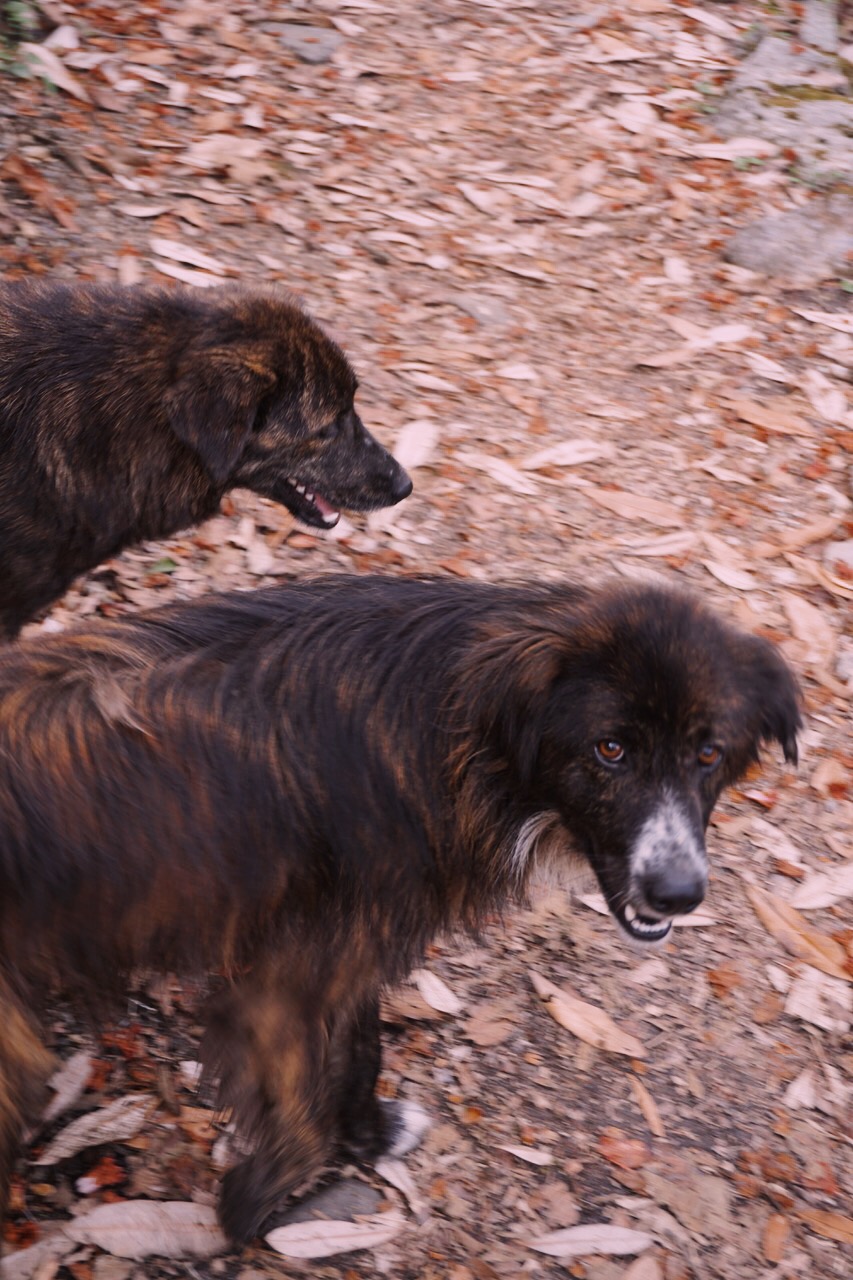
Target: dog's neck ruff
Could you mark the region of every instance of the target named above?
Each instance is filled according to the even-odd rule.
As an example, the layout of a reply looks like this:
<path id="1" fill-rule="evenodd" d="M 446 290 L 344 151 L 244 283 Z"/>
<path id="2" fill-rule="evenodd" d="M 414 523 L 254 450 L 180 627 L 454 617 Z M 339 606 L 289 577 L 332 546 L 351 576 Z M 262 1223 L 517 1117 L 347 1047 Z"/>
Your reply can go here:
<path id="1" fill-rule="evenodd" d="M 508 870 L 513 884 L 520 889 L 527 881 L 534 867 L 541 862 L 563 842 L 565 834 L 562 829 L 559 816 L 555 810 L 545 810 L 532 815 L 524 821 L 518 829 L 510 849 L 508 859 Z"/>

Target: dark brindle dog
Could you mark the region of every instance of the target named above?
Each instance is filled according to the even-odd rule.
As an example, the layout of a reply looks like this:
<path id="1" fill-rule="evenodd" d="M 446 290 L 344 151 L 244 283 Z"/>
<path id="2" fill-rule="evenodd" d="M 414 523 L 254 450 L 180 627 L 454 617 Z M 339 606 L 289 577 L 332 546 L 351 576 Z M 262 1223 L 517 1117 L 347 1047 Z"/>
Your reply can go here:
<path id="1" fill-rule="evenodd" d="M 229 289 L 175 291 L 14 283 L 0 285 L 0 633 L 14 637 L 22 624 L 61 595 L 75 577 L 136 541 L 163 537 L 213 515 L 226 491 L 241 486 L 281 503 L 310 526 L 329 527 L 337 521 L 337 507 L 366 512 L 394 504 L 409 495 L 412 485 L 404 470 L 365 429 L 353 406 L 357 380 L 343 353 L 284 292 Z"/>
<path id="2" fill-rule="evenodd" d="M 177 971 L 224 970 L 229 977 L 211 1001 L 202 1056 L 255 1151 L 225 1176 L 221 1220 L 236 1241 L 250 1239 L 278 1200 L 314 1174 L 337 1142 L 369 1159 L 393 1143 L 400 1116 L 373 1096 L 380 1056 L 376 1002 L 384 985 L 406 974 L 438 931 L 476 925 L 487 912 L 521 895 L 538 859 L 588 861 L 620 926 L 635 940 L 664 938 L 674 914 L 691 911 L 702 899 L 708 877 L 703 835 L 717 796 L 756 759 L 761 742 L 778 739 L 788 760 L 796 759 L 797 690 L 783 659 L 768 642 L 730 628 L 689 598 L 653 588 L 508 587 L 384 579 L 329 579 L 280 590 L 217 596 L 0 650 L 0 1177 L 5 1194 L 19 1139 L 48 1065 L 35 1014 L 56 984 L 85 1006 L 139 965 Z"/>

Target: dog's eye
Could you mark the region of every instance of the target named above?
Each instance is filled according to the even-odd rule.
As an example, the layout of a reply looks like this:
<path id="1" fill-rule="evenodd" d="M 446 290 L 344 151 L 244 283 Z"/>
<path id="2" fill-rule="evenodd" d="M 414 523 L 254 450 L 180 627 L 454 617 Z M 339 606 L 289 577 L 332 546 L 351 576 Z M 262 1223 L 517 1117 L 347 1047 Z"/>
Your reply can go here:
<path id="1" fill-rule="evenodd" d="M 714 768 L 720 763 L 723 753 L 721 748 L 715 744 L 710 743 L 703 746 L 699 751 L 697 757 L 697 761 L 702 768 L 709 770 Z"/>
<path id="2" fill-rule="evenodd" d="M 621 743 L 614 739 L 607 738 L 599 741 L 595 747 L 595 751 L 598 758 L 602 763 L 609 765 L 620 763 L 625 758 L 625 750 Z"/>

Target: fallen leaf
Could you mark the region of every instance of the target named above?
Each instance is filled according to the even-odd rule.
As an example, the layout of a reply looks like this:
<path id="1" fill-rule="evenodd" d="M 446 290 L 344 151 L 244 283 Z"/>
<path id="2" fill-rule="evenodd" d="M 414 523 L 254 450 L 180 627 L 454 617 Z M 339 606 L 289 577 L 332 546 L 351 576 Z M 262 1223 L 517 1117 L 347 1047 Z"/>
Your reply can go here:
<path id="1" fill-rule="evenodd" d="M 0 1277 L 4 1280 L 52 1280 L 59 1268 L 59 1261 L 63 1256 L 77 1251 L 75 1244 L 59 1231 L 28 1248 L 9 1253 L 4 1248 L 4 1255 L 0 1264 Z"/>
<path id="2" fill-rule="evenodd" d="M 266 1242 L 277 1252 L 286 1257 L 308 1259 L 325 1257 L 381 1246 L 397 1236 L 405 1224 L 404 1218 L 397 1211 L 368 1216 L 356 1223 L 346 1221 L 320 1220 L 296 1223 L 274 1229 L 265 1236 Z"/>
<path id="3" fill-rule="evenodd" d="M 78 1051 L 61 1066 L 48 1082 L 50 1088 L 54 1091 L 54 1095 L 43 1111 L 41 1119 L 44 1125 L 49 1124 L 77 1101 L 84 1092 L 90 1076 L 94 1059 L 90 1051 L 84 1049 Z"/>
<path id="4" fill-rule="evenodd" d="M 172 261 L 181 263 L 220 275 L 226 275 L 228 268 L 224 263 L 203 252 L 192 247 L 173 240 L 160 237 L 151 237 L 150 244 L 153 252 Z"/>
<path id="5" fill-rule="evenodd" d="M 168 261 L 155 260 L 154 265 L 158 271 L 191 286 L 205 288 L 218 286 L 222 284 L 221 278 L 201 271 L 183 267 L 178 264 Z"/>
<path id="6" fill-rule="evenodd" d="M 716 1236 L 728 1239 L 732 1228 L 730 1187 L 721 1177 L 702 1173 L 687 1165 L 677 1179 L 665 1177 L 647 1169 L 643 1174 L 647 1193 L 659 1204 L 665 1206 L 688 1231 L 699 1237 Z"/>
<path id="7" fill-rule="evenodd" d="M 620 1130 L 611 1130 L 602 1135 L 598 1143 L 598 1149 L 607 1161 L 622 1169 L 633 1170 L 641 1167 L 648 1162 L 650 1155 L 648 1147 L 640 1140 L 626 1137 Z"/>
<path id="8" fill-rule="evenodd" d="M 615 457 L 615 447 L 609 444 L 588 440 L 566 440 L 538 451 L 520 462 L 519 465 L 522 470 L 537 470 L 548 467 L 556 467 L 577 465 L 605 458 Z"/>
<path id="9" fill-rule="evenodd" d="M 814 323 L 821 324 L 846 334 L 853 334 L 853 314 L 841 312 L 823 312 L 807 309 L 791 308 L 794 313 Z"/>
<path id="10" fill-rule="evenodd" d="M 418 1192 L 414 1178 L 402 1160 L 383 1156 L 373 1164 L 374 1172 L 403 1195 L 412 1213 L 418 1222 L 426 1221 L 429 1215 L 428 1207 Z"/>
<path id="11" fill-rule="evenodd" d="M 853 1219 L 840 1213 L 829 1210 L 800 1207 L 797 1211 L 799 1217 L 817 1234 L 844 1244 L 853 1244 Z"/>
<path id="12" fill-rule="evenodd" d="M 531 1147 L 499 1144 L 498 1148 L 530 1164 L 541 1167 L 545 1167 L 553 1164 L 553 1154 L 548 1151 Z"/>
<path id="13" fill-rule="evenodd" d="M 637 1038 L 619 1028 L 605 1011 L 580 999 L 531 970 L 530 977 L 536 992 L 555 1021 L 578 1038 L 600 1049 L 642 1059 L 646 1054 L 645 1048 Z"/>
<path id="14" fill-rule="evenodd" d="M 808 966 L 792 983 L 788 991 L 785 1004 L 785 1013 L 827 1031 L 845 1033 L 853 1021 L 853 992 L 848 981 L 825 975 L 814 968 Z"/>
<path id="15" fill-rule="evenodd" d="M 428 1005 L 440 1012 L 452 1015 L 458 1015 L 464 1007 L 464 1002 L 452 992 L 448 985 L 439 977 L 426 969 L 413 970 L 410 976 L 421 995 Z"/>
<path id="16" fill-rule="evenodd" d="M 678 527 L 685 523 L 685 514 L 677 508 L 668 503 L 642 495 L 619 491 L 590 488 L 584 491 L 596 504 L 625 519 L 640 519 L 662 527 Z"/>
<path id="17" fill-rule="evenodd" d="M 841 389 L 830 381 L 825 375 L 814 369 L 808 369 L 800 384 L 815 411 L 828 422 L 836 424 L 844 424 L 847 412 L 846 397 Z"/>
<path id="18" fill-rule="evenodd" d="M 771 400 L 761 403 L 745 399 L 737 399 L 728 402 L 728 407 L 742 420 L 748 423 L 779 434 L 811 437 L 816 433 L 810 424 L 798 414 L 792 412 L 783 402 Z"/>
<path id="19" fill-rule="evenodd" d="M 472 1014 L 461 1027 L 462 1034 L 480 1047 L 490 1047 L 503 1042 L 515 1031 L 517 1023 L 517 1015 L 511 1002 L 504 1000 L 498 1000 L 479 1005 Z"/>
<path id="20" fill-rule="evenodd" d="M 844 979 L 853 977 L 844 968 L 846 956 L 843 948 L 837 942 L 809 926 L 794 908 L 776 896 L 756 886 L 748 884 L 744 888 L 757 915 L 766 928 L 782 945 L 787 951 L 828 975 Z"/>
<path id="21" fill-rule="evenodd" d="M 853 895 L 853 862 L 833 868 L 825 873 L 813 873 L 795 890 L 790 900 L 792 906 L 799 910 L 811 910 L 829 907 L 842 900 Z"/>
<path id="22" fill-rule="evenodd" d="M 652 1134 L 657 1137 L 662 1138 L 667 1135 L 657 1106 L 645 1085 L 635 1076 L 630 1076 L 629 1082 L 640 1109 Z"/>
<path id="23" fill-rule="evenodd" d="M 13 180 L 28 197 L 38 206 L 50 214 L 58 224 L 67 230 L 75 231 L 75 222 L 73 216 L 74 205 L 69 197 L 61 196 L 34 165 L 15 152 L 9 151 L 0 164 L 0 176 Z"/>
<path id="24" fill-rule="evenodd" d="M 641 1253 L 654 1243 L 653 1237 L 647 1233 L 605 1223 L 563 1228 L 528 1242 L 528 1247 L 538 1252 L 563 1260 L 590 1255 L 609 1256 L 621 1256 Z"/>
<path id="25" fill-rule="evenodd" d="M 488 474 L 497 482 L 525 496 L 538 496 L 540 491 L 535 482 L 526 476 L 504 459 L 488 454 L 467 450 L 457 450 L 455 457 L 463 464 Z"/>
<path id="26" fill-rule="evenodd" d="M 834 758 L 828 758 L 821 761 L 811 775 L 810 782 L 811 786 L 823 796 L 828 799 L 833 793 L 833 789 L 837 788 L 842 792 L 847 790 L 851 780 L 850 772 L 840 761 Z"/>
<path id="27" fill-rule="evenodd" d="M 215 1208 L 190 1202 L 171 1201 L 134 1200 L 103 1204 L 63 1225 L 64 1233 L 80 1244 L 94 1245 L 115 1256 L 139 1260 L 155 1255 L 168 1258 L 209 1257 L 226 1250 L 227 1242 L 217 1221 Z"/>
<path id="28" fill-rule="evenodd" d="M 83 1115 L 59 1132 L 45 1150 L 33 1163 L 40 1166 L 50 1165 L 65 1159 L 90 1146 L 123 1141 L 136 1135 L 144 1123 L 154 1101 L 149 1095 L 130 1094 L 117 1099 L 106 1107 Z"/>
<path id="29" fill-rule="evenodd" d="M 808 660 L 814 665 L 825 667 L 831 663 L 835 653 L 837 641 L 835 633 L 824 612 L 800 596 L 790 591 L 784 591 L 781 596 L 781 603 L 791 626 L 793 636 L 808 646 Z"/>
<path id="30" fill-rule="evenodd" d="M 45 46 L 28 42 L 22 42 L 17 47 L 17 53 L 24 63 L 29 63 L 31 69 L 51 83 L 81 101 L 90 102 L 90 96 L 87 91 L 53 51 Z"/>
<path id="31" fill-rule="evenodd" d="M 582 51 L 579 56 L 582 61 L 593 63 L 604 63 L 633 61 L 645 59 L 656 56 L 649 50 L 642 50 L 604 32 L 593 32 L 594 45 Z"/>
<path id="32" fill-rule="evenodd" d="M 783 1103 L 791 1109 L 811 1109 L 815 1107 L 817 1098 L 817 1092 L 814 1071 L 810 1066 L 804 1070 L 790 1083 L 783 1096 Z"/>
<path id="33" fill-rule="evenodd" d="M 634 1262 L 623 1272 L 619 1280 L 663 1280 L 663 1274 L 657 1260 L 651 1255 L 645 1255 Z"/>
<path id="34" fill-rule="evenodd" d="M 775 1264 L 781 1262 L 783 1258 L 786 1244 L 790 1235 L 790 1225 L 788 1219 L 780 1213 L 771 1213 L 768 1217 L 762 1235 L 762 1251 L 766 1261 Z"/>
<path id="35" fill-rule="evenodd" d="M 753 577 L 749 572 L 715 560 L 702 560 L 704 567 L 716 578 L 726 586 L 734 590 L 747 591 L 755 590 L 762 585 L 760 581 Z"/>
<path id="36" fill-rule="evenodd" d="M 440 432 L 438 421 L 431 419 L 417 419 L 405 424 L 398 434 L 393 453 L 398 462 L 407 470 L 412 470 L 425 465 L 430 461 L 438 441 Z"/>

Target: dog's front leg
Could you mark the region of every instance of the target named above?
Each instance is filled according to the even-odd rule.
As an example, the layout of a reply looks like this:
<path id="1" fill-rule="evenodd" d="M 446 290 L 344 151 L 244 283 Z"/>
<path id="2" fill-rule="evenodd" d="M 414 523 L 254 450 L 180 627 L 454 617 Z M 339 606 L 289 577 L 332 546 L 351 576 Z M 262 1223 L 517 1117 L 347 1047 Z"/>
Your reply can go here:
<path id="1" fill-rule="evenodd" d="M 219 1074 L 221 1103 L 232 1108 L 238 1130 L 256 1144 L 254 1153 L 227 1172 L 222 1183 L 219 1213 L 224 1232 L 236 1243 L 247 1243 L 258 1233 L 265 1219 L 283 1199 L 312 1181 L 333 1149 L 335 1137 L 334 1089 L 328 1061 L 329 1040 L 323 1017 L 323 995 L 293 961 L 261 964 L 215 998 L 203 1047 L 206 1069 Z"/>
<path id="2" fill-rule="evenodd" d="M 360 1005 L 351 1021 L 340 1030 L 336 1054 L 339 1135 L 344 1146 L 356 1159 L 369 1163 L 386 1154 L 400 1156 L 416 1146 L 429 1124 L 427 1113 L 415 1103 L 376 1097 L 376 1087 L 381 1068 L 379 996 L 371 993 Z"/>

